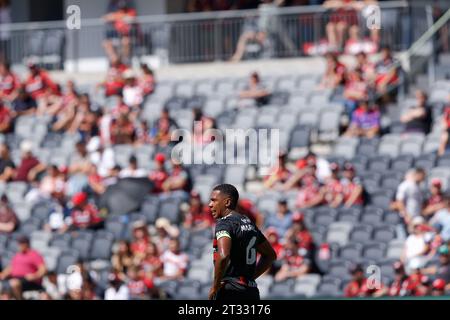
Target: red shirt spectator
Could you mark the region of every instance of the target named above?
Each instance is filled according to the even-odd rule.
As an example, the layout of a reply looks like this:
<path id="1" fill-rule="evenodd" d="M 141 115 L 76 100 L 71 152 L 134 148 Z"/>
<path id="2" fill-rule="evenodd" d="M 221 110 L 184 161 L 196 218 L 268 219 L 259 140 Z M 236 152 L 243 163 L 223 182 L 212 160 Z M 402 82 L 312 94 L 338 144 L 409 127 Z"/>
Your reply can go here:
<path id="1" fill-rule="evenodd" d="M 284 248 L 282 244 L 281 244 L 279 240 L 279 236 L 275 228 L 271 227 L 270 227 L 266 230 L 267 238 L 272 247 L 276 253 L 277 257 L 282 257 L 284 254 Z"/>
<path id="2" fill-rule="evenodd" d="M 163 191 L 162 184 L 163 186 L 164 181 L 168 178 L 168 174 L 164 167 L 165 158 L 165 154 L 160 153 L 155 156 L 156 169 L 151 172 L 149 176 L 149 179 L 154 183 L 153 192 L 154 193 L 159 193 Z"/>
<path id="3" fill-rule="evenodd" d="M 105 89 L 105 95 L 108 97 L 115 95 L 119 95 L 124 87 L 124 80 L 122 75 L 128 68 L 126 65 L 119 61 L 114 61 L 116 62 L 112 62 L 111 66 L 108 71 L 106 76 L 106 80 L 102 84 Z"/>
<path id="4" fill-rule="evenodd" d="M 21 162 L 16 171 L 15 181 L 22 181 L 26 182 L 29 181 L 29 175 L 31 171 L 36 167 L 40 165 L 39 161 L 32 153 L 32 144 L 28 141 L 22 141 L 20 148 L 23 154 Z"/>
<path id="5" fill-rule="evenodd" d="M 205 227 L 209 227 L 214 224 L 214 220 L 211 214 L 209 206 L 201 204 L 200 194 L 193 192 L 191 194 L 190 205 L 189 209 L 186 213 L 185 220 L 185 227 L 198 227 L 200 226 Z"/>
<path id="6" fill-rule="evenodd" d="M 10 71 L 9 66 L 8 64 L 4 63 L 0 63 L 0 98 L 9 100 L 9 96 L 20 87 L 20 82 L 19 78 L 15 74 Z"/>
<path id="7" fill-rule="evenodd" d="M 313 245 L 313 238 L 311 234 L 307 229 L 304 223 L 304 215 L 301 213 L 295 212 L 292 217 L 292 222 L 293 224 L 291 228 L 288 232 L 289 237 L 292 234 L 295 238 L 298 244 L 299 249 L 304 249 L 308 251 L 312 249 Z"/>
<path id="8" fill-rule="evenodd" d="M 368 283 L 368 279 L 364 277 L 364 271 L 360 264 L 352 267 L 350 271 L 353 278 L 351 282 L 347 284 L 344 290 L 345 297 L 351 298 L 352 297 L 367 297 L 374 296 L 378 292 L 382 292 L 378 290 L 384 290 L 381 283 L 380 283 L 378 288 L 371 288 L 371 284 Z"/>
<path id="9" fill-rule="evenodd" d="M 296 208 L 307 208 L 311 207 L 313 203 L 315 203 L 317 198 L 320 193 L 320 188 L 317 181 L 313 175 L 308 175 L 303 177 L 302 181 L 302 185 L 297 196 L 296 203 Z M 316 203 L 319 204 L 321 203 Z"/>
<path id="10" fill-rule="evenodd" d="M 32 98 L 37 100 L 45 95 L 48 89 L 55 93 L 59 92 L 56 84 L 52 81 L 47 72 L 39 68 L 35 64 L 30 64 L 29 67 L 30 71 L 30 75 L 25 82 L 25 86 L 26 90 L 32 97 Z"/>
<path id="11" fill-rule="evenodd" d="M 82 229 L 92 227 L 104 220 L 100 217 L 98 209 L 93 205 L 87 202 L 87 193 L 81 192 L 74 195 L 72 199 L 72 204 L 73 202 L 74 207 L 71 213 L 71 217 L 72 221 L 71 223 L 74 227 Z"/>
<path id="12" fill-rule="evenodd" d="M 133 225 L 133 240 L 130 246 L 133 255 L 142 257 L 143 258 L 147 252 L 150 242 L 150 237 L 145 223 L 141 221 L 136 221 Z"/>
<path id="13" fill-rule="evenodd" d="M 153 71 L 145 64 L 141 64 L 141 69 L 143 73 L 143 75 L 139 78 L 138 82 L 140 87 L 142 88 L 144 95 L 145 96 L 146 96 L 153 93 L 155 89 L 155 79 Z"/>
<path id="14" fill-rule="evenodd" d="M 7 133 L 11 131 L 12 120 L 12 116 L 10 110 L 4 104 L 0 102 L 0 133 Z"/>
<path id="15" fill-rule="evenodd" d="M 111 142 L 114 144 L 129 144 L 133 143 L 135 135 L 135 128 L 133 122 L 129 119 L 127 115 L 121 114 L 118 119 L 114 119 L 111 124 L 110 130 L 111 138 Z"/>

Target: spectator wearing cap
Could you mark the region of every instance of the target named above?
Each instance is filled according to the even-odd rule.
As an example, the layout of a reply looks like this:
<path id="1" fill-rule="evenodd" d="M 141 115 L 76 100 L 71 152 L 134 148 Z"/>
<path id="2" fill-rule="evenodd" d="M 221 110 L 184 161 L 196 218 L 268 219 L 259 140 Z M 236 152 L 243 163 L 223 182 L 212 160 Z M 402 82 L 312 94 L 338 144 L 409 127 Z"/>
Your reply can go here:
<path id="1" fill-rule="evenodd" d="M 108 278 L 109 282 L 108 288 L 105 290 L 104 299 L 107 300 L 130 300 L 130 294 L 128 286 L 124 284 L 120 277 L 116 274 L 115 273 L 111 273 Z"/>
<path id="2" fill-rule="evenodd" d="M 443 296 L 445 295 L 446 287 L 447 289 L 446 281 L 443 279 L 438 278 L 433 281 L 432 286 L 431 295 L 434 296 Z"/>
<path id="3" fill-rule="evenodd" d="M 430 196 L 426 199 L 424 207 L 422 211 L 422 215 L 427 218 L 431 218 L 436 212 L 444 208 L 445 208 L 445 202 L 444 195 L 442 191 L 442 184 L 440 178 L 435 178 L 431 180 L 430 191 Z"/>
<path id="4" fill-rule="evenodd" d="M 14 181 L 18 181 L 29 182 L 35 181 L 39 173 L 43 172 L 46 168 L 45 164 L 40 163 L 38 159 L 34 156 L 32 150 L 33 146 L 31 141 L 25 140 L 20 144 L 20 150 L 22 154 L 21 162 L 15 171 Z"/>
<path id="5" fill-rule="evenodd" d="M 11 159 L 10 150 L 7 144 L 5 143 L 1 143 L 0 146 L 0 181 L 6 182 L 12 180 L 10 179 L 14 176 L 15 170 L 15 165 L 13 161 Z"/>
<path id="6" fill-rule="evenodd" d="M 288 209 L 287 199 L 280 199 L 278 202 L 277 211 L 273 214 L 269 215 L 266 221 L 266 227 L 272 227 L 276 229 L 279 235 L 284 235 L 292 224 L 292 212 Z"/>
<path id="7" fill-rule="evenodd" d="M 71 200 L 73 206 L 70 212 L 70 216 L 66 219 L 64 227 L 61 231 L 64 232 L 68 230 L 73 231 L 85 229 L 89 229 L 96 230 L 103 226 L 103 218 L 100 213 L 96 206 L 88 201 L 88 197 L 87 193 L 83 192 L 79 192 L 74 195 Z"/>
<path id="8" fill-rule="evenodd" d="M 163 264 L 163 275 L 158 279 L 163 281 L 172 280 L 179 280 L 183 279 L 187 270 L 188 265 L 189 261 L 189 256 L 185 253 L 181 252 L 180 247 L 180 241 L 176 238 L 172 238 L 169 243 L 169 250 L 165 251 L 161 256 L 161 260 Z"/>
<path id="9" fill-rule="evenodd" d="M 340 169 L 338 163 L 331 163 L 330 165 L 331 173 L 331 177 L 327 178 L 324 184 L 321 188 L 321 192 L 323 195 L 324 204 L 326 204 L 335 209 L 340 203 L 340 199 L 342 198 L 343 190 L 339 177 L 339 171 Z"/>
<path id="10" fill-rule="evenodd" d="M 445 244 L 440 246 L 438 250 L 439 260 L 436 262 L 431 261 L 426 268 L 422 269 L 423 274 L 428 275 L 434 278 L 439 278 L 443 279 L 446 283 L 450 283 L 450 257 L 448 245 Z"/>
<path id="11" fill-rule="evenodd" d="M 13 257 L 9 266 L 3 269 L 0 275 L 0 280 L 6 280 L 11 292 L 15 299 L 19 300 L 23 299 L 22 292 L 29 291 L 42 290 L 42 279 L 47 272 L 43 257 L 36 251 L 30 248 L 29 240 L 26 236 L 22 236 L 18 238 L 19 250 Z"/>
<path id="12" fill-rule="evenodd" d="M 13 209 L 9 206 L 8 201 L 6 195 L 2 195 L 0 199 L 0 234 L 10 234 L 14 232 L 17 228 L 19 224 L 19 221 Z"/>
<path id="13" fill-rule="evenodd" d="M 112 256 L 111 259 L 112 267 L 115 273 L 120 279 L 125 280 L 127 271 L 129 267 L 133 266 L 133 254 L 131 248 L 130 243 L 124 240 L 118 241 L 117 250 Z"/>
<path id="14" fill-rule="evenodd" d="M 339 196 L 339 204 L 343 204 L 345 208 L 349 208 L 355 206 L 361 206 L 364 204 L 363 189 L 362 183 L 359 179 L 355 174 L 355 169 L 351 163 L 345 163 L 342 174 L 342 178 L 340 179 L 340 183 L 342 187 L 342 192 Z"/>
<path id="15" fill-rule="evenodd" d="M 153 188 L 152 192 L 155 193 L 160 193 L 164 191 L 163 186 L 164 182 L 168 179 L 169 175 L 166 170 L 165 167 L 166 156 L 162 153 L 157 153 L 155 156 L 154 160 L 155 164 L 155 169 L 150 172 L 149 176 L 149 180 L 153 182 Z"/>
<path id="16" fill-rule="evenodd" d="M 412 218 L 421 215 L 423 202 L 423 196 L 422 192 L 420 188 L 420 184 L 424 181 L 425 177 L 425 171 L 421 168 L 410 169 L 406 174 L 402 183 L 398 186 L 396 194 L 395 201 L 391 206 L 391 209 L 398 211 L 400 215 L 404 220 L 408 225 Z"/>
<path id="17" fill-rule="evenodd" d="M 443 240 L 445 241 L 449 241 L 450 239 L 450 197 L 446 197 L 445 200 L 445 207 L 437 211 L 433 217 L 429 220 L 430 225 L 438 227 L 441 230 L 440 235 L 441 235 Z"/>
<path id="18" fill-rule="evenodd" d="M 288 239 L 284 247 L 282 259 L 282 265 L 280 269 L 275 276 L 275 281 L 283 281 L 287 279 L 293 278 L 295 279 L 300 277 L 310 271 L 310 261 L 303 256 L 296 239 Z"/>
<path id="19" fill-rule="evenodd" d="M 351 114 L 351 121 L 349 127 L 345 133 L 346 136 L 351 137 L 365 137 L 370 139 L 378 135 L 380 131 L 381 121 L 381 114 L 379 110 L 377 105 L 373 104 L 369 104 L 368 100 L 362 100 L 359 104 L 358 108 Z"/>
<path id="20" fill-rule="evenodd" d="M 137 156 L 132 155 L 129 160 L 129 166 L 126 168 L 122 169 L 119 175 L 120 178 L 142 178 L 147 177 L 148 174 L 146 170 L 138 167 L 138 161 L 136 157 Z"/>
<path id="21" fill-rule="evenodd" d="M 413 218 L 410 226 L 410 235 L 407 237 L 401 257 L 401 261 L 405 266 L 407 273 L 412 267 L 412 265 L 416 265 L 423 266 L 426 262 L 426 255 L 430 249 L 428 244 L 425 238 L 425 234 L 428 229 L 426 228 L 424 219 L 420 216 Z"/>
<path id="22" fill-rule="evenodd" d="M 314 245 L 313 238 L 311 234 L 307 228 L 304 221 L 304 214 L 299 212 L 295 212 L 292 216 L 292 226 L 286 231 L 285 239 L 292 238 L 296 239 L 299 249 L 305 250 L 305 256 L 311 253 Z"/>
<path id="23" fill-rule="evenodd" d="M 214 223 L 214 220 L 210 212 L 210 207 L 202 203 L 199 193 L 192 191 L 190 195 L 189 201 L 188 205 L 183 207 L 184 214 L 184 218 L 183 227 L 188 230 L 194 231 L 204 230 L 211 227 Z"/>
<path id="24" fill-rule="evenodd" d="M 350 267 L 350 273 L 352 276 L 352 280 L 346 285 L 344 289 L 344 293 L 345 297 L 349 298 L 362 297 L 380 297 L 385 291 L 385 290 L 380 282 L 378 286 L 372 284 L 372 286 L 369 285 L 368 280 L 364 275 L 364 270 L 361 264 L 355 264 Z"/>

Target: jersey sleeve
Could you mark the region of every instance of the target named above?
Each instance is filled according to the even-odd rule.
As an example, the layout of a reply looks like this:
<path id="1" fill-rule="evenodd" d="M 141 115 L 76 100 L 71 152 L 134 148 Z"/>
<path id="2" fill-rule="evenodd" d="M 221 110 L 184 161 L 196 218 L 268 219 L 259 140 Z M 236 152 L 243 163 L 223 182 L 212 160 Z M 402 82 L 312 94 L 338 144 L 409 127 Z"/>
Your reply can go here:
<path id="1" fill-rule="evenodd" d="M 215 239 L 218 240 L 223 237 L 227 237 L 231 239 L 232 237 L 230 236 L 234 233 L 233 232 L 232 224 L 225 220 L 219 220 L 216 225 L 215 232 Z"/>
<path id="2" fill-rule="evenodd" d="M 258 245 L 262 243 L 267 240 L 263 233 L 258 229 L 260 228 L 256 228 L 257 235 L 256 244 L 257 245 Z"/>

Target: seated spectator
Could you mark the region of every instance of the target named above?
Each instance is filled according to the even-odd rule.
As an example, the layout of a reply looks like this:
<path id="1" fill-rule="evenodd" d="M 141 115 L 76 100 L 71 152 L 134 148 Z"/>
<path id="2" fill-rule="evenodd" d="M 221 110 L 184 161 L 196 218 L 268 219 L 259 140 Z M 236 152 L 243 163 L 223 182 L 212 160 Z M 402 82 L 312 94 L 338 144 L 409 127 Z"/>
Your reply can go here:
<path id="1" fill-rule="evenodd" d="M 193 130 L 193 139 L 197 145 L 201 146 L 209 143 L 213 141 L 213 137 L 211 133 L 210 134 L 210 129 L 215 129 L 215 120 L 212 118 L 204 115 L 201 109 L 196 108 L 192 110 L 194 115 Z"/>
<path id="2" fill-rule="evenodd" d="M 104 178 L 99 175 L 97 168 L 94 164 L 91 164 L 89 168 L 90 168 L 88 172 L 88 182 L 87 180 L 89 193 L 93 193 L 96 195 L 100 195 L 104 193 L 109 185 L 107 184 L 108 178 L 106 177 Z"/>
<path id="3" fill-rule="evenodd" d="M 450 106 L 446 106 L 444 112 L 442 119 L 442 124 L 443 130 L 442 130 L 440 142 L 438 150 L 438 155 L 441 156 L 445 154 L 450 152 Z"/>
<path id="4" fill-rule="evenodd" d="M 368 283 L 368 279 L 364 276 L 364 272 L 363 267 L 359 264 L 351 266 L 350 273 L 352 276 L 352 280 L 348 283 L 344 289 L 344 294 L 346 298 L 365 297 L 378 297 L 382 295 L 384 291 L 380 283 L 378 287 L 372 288 Z"/>
<path id="5" fill-rule="evenodd" d="M 76 89 L 75 84 L 72 80 L 67 80 L 65 91 L 59 96 L 53 96 L 56 98 L 48 104 L 48 106 L 43 110 L 42 110 L 40 114 L 47 114 L 52 116 L 56 116 L 67 109 L 67 108 L 76 106 L 79 102 L 79 98 L 80 96 Z"/>
<path id="6" fill-rule="evenodd" d="M 162 188 L 165 192 L 169 192 L 180 191 L 189 192 L 191 187 L 190 178 L 189 172 L 183 167 L 181 163 L 172 158 L 172 168 L 166 180 L 162 183 Z"/>
<path id="7" fill-rule="evenodd" d="M 333 208 L 335 208 L 340 205 L 340 200 L 342 196 L 343 192 L 343 187 L 341 184 L 339 177 L 339 165 L 336 163 L 331 163 L 330 166 L 331 172 L 331 176 L 326 180 L 324 184 L 321 188 L 321 192 L 323 195 L 323 202 Z"/>
<path id="8" fill-rule="evenodd" d="M 156 234 L 154 237 L 154 242 L 157 246 L 158 252 L 164 252 L 170 249 L 171 241 L 173 239 L 178 238 L 180 232 L 177 226 L 171 224 L 169 220 L 165 217 L 161 217 L 156 220 L 155 226 L 156 230 Z"/>
<path id="9" fill-rule="evenodd" d="M 13 118 L 13 114 L 7 106 L 1 101 L 0 102 L 0 133 L 3 134 L 10 133 L 12 130 Z"/>
<path id="10" fill-rule="evenodd" d="M 41 180 L 38 188 L 34 188 L 30 190 L 27 194 L 25 199 L 31 203 L 36 202 L 40 200 L 47 200 L 52 198 L 59 199 L 63 200 L 65 193 L 65 182 L 63 177 L 62 177 L 58 168 L 55 164 L 47 168 L 46 174 Z"/>
<path id="11" fill-rule="evenodd" d="M 136 221 L 133 223 L 132 236 L 132 241 L 130 246 L 133 257 L 139 261 L 142 260 L 146 253 L 151 240 L 147 227 L 144 221 Z"/>
<path id="12" fill-rule="evenodd" d="M 210 212 L 210 209 L 208 205 L 202 203 L 200 196 L 196 191 L 192 191 L 190 195 L 189 204 L 184 209 L 184 218 L 183 227 L 188 230 L 194 231 L 203 230 L 211 228 L 214 223 L 214 220 Z"/>
<path id="13" fill-rule="evenodd" d="M 10 102 L 14 100 L 17 94 L 17 90 L 19 89 L 20 85 L 20 80 L 16 74 L 11 71 L 9 62 L 1 61 L 0 64 L 0 98 L 1 100 Z"/>
<path id="14" fill-rule="evenodd" d="M 12 114 L 14 118 L 15 118 L 26 115 L 31 115 L 35 113 L 37 108 L 37 104 L 34 98 L 26 91 L 25 86 L 20 86 L 17 92 L 17 96 L 12 102 L 12 106 L 13 110 Z"/>
<path id="15" fill-rule="evenodd" d="M 99 83 L 96 87 L 96 89 L 103 88 L 105 93 L 105 97 L 110 97 L 120 95 L 124 86 L 123 72 L 128 69 L 127 65 L 123 64 L 119 58 L 110 59 L 110 66 L 107 73 L 106 78 L 103 82 Z"/>
<path id="16" fill-rule="evenodd" d="M 276 166 L 271 169 L 269 173 L 264 179 L 264 186 L 268 189 L 281 189 L 285 183 L 289 180 L 291 174 L 290 170 L 286 166 L 287 154 L 281 153 L 278 158 L 278 162 Z"/>
<path id="17" fill-rule="evenodd" d="M 439 227 L 440 231 L 440 235 L 442 236 L 443 241 L 447 241 L 446 242 L 450 240 L 450 197 L 445 198 L 445 207 L 436 212 L 434 216 L 430 219 L 429 224 L 433 226 Z"/>
<path id="18" fill-rule="evenodd" d="M 146 170 L 138 167 L 138 164 L 136 156 L 132 155 L 129 160 L 129 167 L 122 169 L 119 175 L 120 178 L 140 178 L 147 177 L 148 174 Z"/>
<path id="19" fill-rule="evenodd" d="M 126 240 L 121 240 L 118 244 L 117 251 L 112 255 L 111 260 L 113 269 L 115 274 L 119 279 L 124 280 L 126 279 L 127 270 L 133 265 L 133 255 L 130 244 Z"/>
<path id="20" fill-rule="evenodd" d="M 263 106 L 261 105 L 267 104 L 269 98 L 272 93 L 262 85 L 260 77 L 257 72 L 253 72 L 250 76 L 248 85 L 245 90 L 241 91 L 239 95 L 239 99 L 250 99 L 255 101 L 258 106 Z"/>
<path id="21" fill-rule="evenodd" d="M 295 239 L 288 239 L 286 245 L 285 243 L 282 259 L 283 259 L 283 263 L 280 269 L 275 276 L 275 281 L 283 281 L 287 279 L 293 278 L 295 279 L 300 277 L 310 271 L 310 262 L 306 259 L 300 254 L 298 244 Z"/>
<path id="22" fill-rule="evenodd" d="M 114 273 L 111 273 L 108 278 L 109 282 L 109 286 L 108 287 L 105 291 L 104 298 L 106 300 L 130 300 L 130 294 L 128 286 L 124 284 L 124 283 L 118 275 Z"/>
<path id="23" fill-rule="evenodd" d="M 71 200 L 73 207 L 71 210 L 70 215 L 66 220 L 62 232 L 69 231 L 73 231 L 87 229 L 96 230 L 103 227 L 103 218 L 101 214 L 94 204 L 88 203 L 88 195 L 84 192 L 79 192 L 74 195 Z"/>
<path id="24" fill-rule="evenodd" d="M 343 204 L 345 208 L 349 208 L 353 206 L 362 206 L 364 203 L 363 191 L 364 191 L 362 184 L 358 177 L 356 177 L 355 173 L 355 169 L 351 163 L 345 163 L 343 170 L 343 176 L 340 181 L 342 188 L 342 192 L 340 195 L 340 204 Z"/>
<path id="25" fill-rule="evenodd" d="M 19 220 L 16 215 L 14 211 L 10 206 L 7 199 L 6 195 L 2 195 L 0 199 L 0 234 L 12 234 L 17 228 L 19 224 Z"/>
<path id="26" fill-rule="evenodd" d="M 432 282 L 431 295 L 432 296 L 445 296 L 446 294 L 447 286 L 445 280 L 441 279 L 436 279 Z"/>
<path id="27" fill-rule="evenodd" d="M 407 272 L 413 268 L 413 266 L 424 266 L 426 262 L 426 255 L 429 250 L 429 246 L 427 242 L 425 237 L 425 233 L 427 229 L 424 224 L 424 221 L 422 217 L 418 216 L 413 219 L 411 223 L 411 231 L 405 242 L 405 245 L 401 257 L 401 261 L 405 266 Z"/>
<path id="28" fill-rule="evenodd" d="M 7 182 L 11 180 L 14 175 L 15 171 L 15 165 L 11 159 L 10 152 L 8 145 L 5 143 L 1 143 L 0 146 L 0 181 L 5 182 Z"/>
<path id="29" fill-rule="evenodd" d="M 433 216 L 436 212 L 444 208 L 445 208 L 445 202 L 444 195 L 442 191 L 442 184 L 440 178 L 436 178 L 431 181 L 430 192 L 430 196 L 426 199 L 424 207 L 422 211 L 422 216 L 429 218 Z"/>
<path id="30" fill-rule="evenodd" d="M 143 102 L 144 98 L 144 93 L 142 88 L 137 81 L 136 76 L 133 70 L 129 69 L 123 73 L 124 80 L 123 97 L 123 102 L 133 110 L 133 111 L 138 112 Z"/>
<path id="31" fill-rule="evenodd" d="M 282 235 L 286 234 L 292 223 L 292 212 L 289 210 L 287 202 L 285 199 L 280 199 L 278 202 L 278 207 L 276 213 L 270 213 L 266 221 L 266 227 L 272 227 L 276 229 L 278 234 Z"/>
<path id="32" fill-rule="evenodd" d="M 33 99 L 37 101 L 39 106 L 40 101 L 45 95 L 48 89 L 49 90 L 54 93 L 58 93 L 58 88 L 56 84 L 50 77 L 47 72 L 39 67 L 33 63 L 29 63 L 28 66 L 30 74 L 29 75 L 25 82 L 25 89 L 28 94 L 30 94 Z"/>
<path id="33" fill-rule="evenodd" d="M 106 177 L 110 175 L 112 169 L 116 166 L 114 152 L 114 148 L 103 145 L 98 136 L 90 139 L 88 144 L 86 147 L 89 154 L 89 161 L 97 167 L 98 174 L 102 177 Z"/>
<path id="34" fill-rule="evenodd" d="M 161 277 L 163 269 L 163 264 L 160 258 L 160 255 L 157 247 L 155 243 L 150 242 L 145 255 L 142 261 L 140 261 L 140 265 L 144 274 L 144 278 L 149 280 L 153 282 L 155 278 Z"/>
<path id="35" fill-rule="evenodd" d="M 412 218 L 421 215 L 423 199 L 423 195 L 420 189 L 419 185 L 425 178 L 425 171 L 420 168 L 416 168 L 408 171 L 403 182 L 398 186 L 396 194 L 395 201 L 391 206 L 391 209 L 398 211 L 400 215 L 405 221 L 408 225 Z"/>
<path id="36" fill-rule="evenodd" d="M 42 281 L 42 285 L 45 291 L 41 293 L 40 297 L 38 298 L 41 300 L 61 300 L 63 295 L 58 285 L 58 277 L 57 273 L 53 271 L 49 271 L 45 276 Z"/>
<path id="37" fill-rule="evenodd" d="M 399 82 L 399 64 L 393 57 L 390 48 L 385 47 L 380 50 L 381 54 L 381 59 L 375 65 L 375 87 L 378 94 L 383 95 L 395 95 L 395 90 L 394 92 L 390 92 Z"/>
<path id="38" fill-rule="evenodd" d="M 367 84 L 369 88 L 371 88 L 374 82 L 375 78 L 375 65 L 371 62 L 369 60 L 366 53 L 362 52 L 359 52 L 356 56 L 356 70 L 360 70 L 362 75 L 362 77 Z"/>
<path id="39" fill-rule="evenodd" d="M 165 161 L 165 155 L 161 153 L 159 153 L 155 155 L 155 169 L 150 172 L 149 176 L 149 180 L 153 182 L 154 186 L 152 192 L 155 193 L 159 193 L 163 192 L 163 186 L 164 182 L 168 179 L 169 175 L 166 170 L 164 165 Z"/>
<path id="40" fill-rule="evenodd" d="M 338 61 L 338 56 L 333 54 L 329 53 L 325 55 L 326 61 L 326 70 L 324 75 L 319 86 L 322 89 L 335 89 L 340 86 L 345 84 L 345 79 L 346 69 L 345 65 Z"/>
<path id="41" fill-rule="evenodd" d="M 68 129 L 68 133 L 77 133 L 86 141 L 93 137 L 98 136 L 99 132 L 98 123 L 100 115 L 91 109 L 91 100 L 88 94 L 81 95 L 79 104 L 78 104 L 74 119 L 73 120 Z"/>
<path id="42" fill-rule="evenodd" d="M 301 185 L 296 200 L 296 208 L 301 209 L 305 209 L 314 207 L 320 205 L 324 200 L 324 196 L 321 191 L 320 186 L 317 180 L 314 175 L 306 175 L 302 180 Z"/>
<path id="43" fill-rule="evenodd" d="M 151 144 L 150 131 L 147 120 L 143 120 L 138 122 L 135 133 L 136 135 L 135 146 L 150 144 Z"/>
<path id="44" fill-rule="evenodd" d="M 404 124 L 406 133 L 422 133 L 426 134 L 430 132 L 432 121 L 432 116 L 431 107 L 427 105 L 427 94 L 419 89 L 416 93 L 417 104 L 413 107 L 410 108 L 401 116 L 400 121 Z"/>
<path id="45" fill-rule="evenodd" d="M 165 147 L 169 145 L 172 141 L 171 137 L 172 135 L 170 120 L 167 118 L 162 118 L 157 121 L 157 126 L 153 127 L 150 132 L 150 142 L 155 145 L 157 145 L 161 147 Z"/>
<path id="46" fill-rule="evenodd" d="M 414 262 L 416 263 L 411 264 L 411 271 L 409 276 L 407 280 L 406 291 L 406 296 L 426 296 L 429 291 L 428 286 L 430 283 L 429 277 L 423 274 L 420 267 L 420 263 Z"/>
<path id="47" fill-rule="evenodd" d="M 135 266 L 131 266 L 127 272 L 127 279 L 128 277 L 127 285 L 129 293 L 130 300 L 140 300 L 149 299 L 150 290 L 154 288 L 153 282 L 143 278 L 140 268 Z"/>
<path id="48" fill-rule="evenodd" d="M 117 183 L 119 179 L 119 175 L 121 171 L 121 167 L 117 165 L 116 165 L 112 168 L 111 168 L 106 176 L 101 178 L 102 180 L 102 184 L 105 191 L 108 187 Z"/>
<path id="49" fill-rule="evenodd" d="M 400 261 L 398 261 L 393 264 L 393 267 L 395 275 L 393 280 L 388 288 L 385 288 L 385 293 L 389 296 L 393 297 L 398 296 L 405 296 L 406 294 L 406 288 L 408 284 L 407 280 L 408 278 L 403 265 Z"/>
<path id="50" fill-rule="evenodd" d="M 189 259 L 188 255 L 180 251 L 180 244 L 178 239 L 175 238 L 170 240 L 169 246 L 169 250 L 164 252 L 161 257 L 161 261 L 163 262 L 163 274 L 160 278 L 160 280 L 179 280 L 183 279 L 187 270 Z"/>
<path id="51" fill-rule="evenodd" d="M 142 62 L 140 66 L 142 74 L 140 78 L 138 80 L 139 86 L 140 86 L 145 97 L 153 93 L 155 89 L 156 85 L 156 82 L 155 77 L 153 71 L 149 68 L 147 64 L 143 63 Z"/>
<path id="52" fill-rule="evenodd" d="M 16 300 L 22 300 L 23 298 L 22 293 L 28 291 L 42 290 L 42 279 L 47 271 L 43 257 L 36 251 L 30 248 L 30 244 L 29 239 L 25 236 L 21 236 L 18 240 L 19 250 L 13 257 L 9 266 L 5 267 L 0 274 L 0 280 L 6 280 L 8 284 L 12 294 Z"/>
<path id="53" fill-rule="evenodd" d="M 25 140 L 20 144 L 20 148 L 22 155 L 21 162 L 15 171 L 14 180 L 15 181 L 31 182 L 36 180 L 39 173 L 43 172 L 46 168 L 45 164 L 40 163 L 38 159 L 33 155 L 32 150 L 32 144 L 29 140 Z"/>
<path id="54" fill-rule="evenodd" d="M 347 115 L 350 117 L 358 106 L 358 101 L 364 101 L 368 99 L 368 83 L 363 78 L 361 70 L 355 69 L 349 73 L 344 90 L 343 94 L 345 99 L 344 103 Z"/>
<path id="55" fill-rule="evenodd" d="M 312 235 L 308 230 L 305 224 L 304 219 L 304 215 L 297 212 L 292 215 L 292 225 L 287 231 L 285 235 L 285 239 L 293 238 L 297 241 L 299 250 L 301 250 L 302 256 L 309 257 L 312 252 L 314 244 Z"/>
<path id="56" fill-rule="evenodd" d="M 381 123 L 381 115 L 379 110 L 377 106 L 373 104 L 369 105 L 367 101 L 362 101 L 357 109 L 353 113 L 351 117 L 351 122 L 345 134 L 346 136 L 353 137 L 361 137 L 372 138 L 378 135 L 380 131 Z"/>
<path id="57" fill-rule="evenodd" d="M 450 258 L 449 249 L 447 245 L 443 245 L 439 247 L 438 252 L 439 256 L 439 260 L 434 262 L 427 265 L 427 267 L 422 269 L 422 273 L 431 277 L 436 278 L 443 279 L 446 283 L 450 283 Z"/>
<path id="58" fill-rule="evenodd" d="M 270 227 L 266 229 L 265 234 L 268 241 L 269 242 L 276 253 L 276 256 L 280 259 L 283 255 L 284 248 L 281 242 L 280 241 L 280 236 L 277 231 L 274 227 Z M 277 267 L 279 268 L 281 265 Z M 276 260 L 279 261 L 281 261 L 280 260 Z"/>

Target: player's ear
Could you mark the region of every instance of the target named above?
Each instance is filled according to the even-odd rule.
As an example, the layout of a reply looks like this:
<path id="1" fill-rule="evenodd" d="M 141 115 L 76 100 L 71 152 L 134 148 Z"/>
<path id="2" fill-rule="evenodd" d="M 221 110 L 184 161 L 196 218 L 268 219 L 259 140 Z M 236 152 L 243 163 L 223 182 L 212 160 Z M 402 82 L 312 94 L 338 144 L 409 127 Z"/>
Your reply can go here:
<path id="1" fill-rule="evenodd" d="M 228 209 L 230 208 L 231 204 L 231 199 L 228 197 L 227 197 L 224 202 L 225 203 L 225 207 Z"/>

